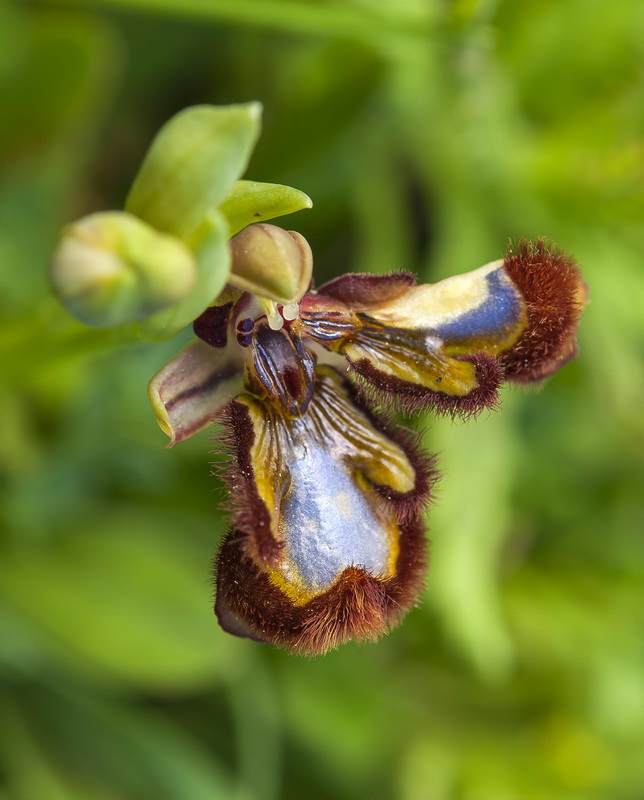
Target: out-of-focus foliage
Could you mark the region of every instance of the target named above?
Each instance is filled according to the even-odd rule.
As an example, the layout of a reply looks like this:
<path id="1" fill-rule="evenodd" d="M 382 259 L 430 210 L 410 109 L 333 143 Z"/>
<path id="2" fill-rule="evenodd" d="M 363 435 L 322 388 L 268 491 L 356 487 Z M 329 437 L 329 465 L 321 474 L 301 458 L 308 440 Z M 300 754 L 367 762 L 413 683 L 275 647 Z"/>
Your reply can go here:
<path id="1" fill-rule="evenodd" d="M 5 800 L 376 800 L 640 800 L 644 795 L 644 517 L 642 493 L 644 482 L 644 6 L 637 0 L 592 3 L 588 0 L 323 0 L 108 0 L 44 1 L 0 5 L 0 448 L 2 541 L 0 595 L 0 799 Z M 61 225 L 92 211 L 119 207 L 157 127 L 186 105 L 254 101 L 265 104 L 264 132 L 248 169 L 253 179 L 297 186 L 314 199 L 314 210 L 284 220 L 312 242 L 318 282 L 346 270 L 416 269 L 429 281 L 498 258 L 510 237 L 546 235 L 577 256 L 588 280 L 591 301 L 582 324 L 580 356 L 537 393 L 506 392 L 503 411 L 467 424 L 425 420 L 427 447 L 440 453 L 444 476 L 432 514 L 433 563 L 423 604 L 379 645 L 345 648 L 309 662 L 220 632 L 211 613 L 210 562 L 226 523 L 217 507 L 222 492 L 207 468 L 212 444 L 206 433 L 168 452 L 146 400 L 146 380 L 177 348 L 177 341 L 124 348 L 73 321 L 49 298 L 44 271 Z"/>

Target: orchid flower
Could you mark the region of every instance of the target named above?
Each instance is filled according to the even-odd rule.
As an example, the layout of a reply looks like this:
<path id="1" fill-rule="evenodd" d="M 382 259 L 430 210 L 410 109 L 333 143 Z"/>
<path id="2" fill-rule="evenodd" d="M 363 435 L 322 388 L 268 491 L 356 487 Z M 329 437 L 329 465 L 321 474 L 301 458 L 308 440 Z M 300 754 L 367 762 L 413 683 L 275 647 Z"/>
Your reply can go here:
<path id="1" fill-rule="evenodd" d="M 113 330 L 114 341 L 169 339 L 192 322 L 196 339 L 157 373 L 149 385 L 149 396 L 159 422 L 173 445 L 218 422 L 220 446 L 230 455 L 224 477 L 230 492 L 231 527 L 218 555 L 216 613 L 224 630 L 314 656 L 350 639 L 374 639 L 392 628 L 416 602 L 424 584 L 426 553 L 423 518 L 437 475 L 434 458 L 422 452 L 415 437 L 391 418 L 397 408 L 409 413 L 424 409 L 465 417 L 496 406 L 502 381 L 537 382 L 549 376 L 576 354 L 576 328 L 585 300 L 585 286 L 571 258 L 542 242 L 521 244 L 502 259 L 432 285 L 417 285 L 412 273 L 348 274 L 313 289 L 311 249 L 300 234 L 258 222 L 311 207 L 309 196 L 291 187 L 240 180 L 259 132 L 261 106 L 251 103 L 224 107 L 198 106 L 180 111 L 161 128 L 142 163 L 122 210 L 94 213 L 64 228 L 49 268 L 50 285 L 61 303 L 86 325 Z"/>
<path id="2" fill-rule="evenodd" d="M 312 656 L 350 640 L 374 640 L 394 626 L 417 601 L 424 584 L 426 549 L 423 515 L 437 477 L 435 459 L 422 452 L 414 435 L 391 420 L 391 410 L 429 410 L 467 417 L 497 405 L 501 382 L 538 382 L 555 372 L 576 354 L 576 328 L 585 300 L 585 286 L 572 259 L 542 242 L 521 244 L 504 257 L 473 271 L 430 285 L 417 285 L 412 273 L 347 274 L 315 289 L 311 286 L 312 256 L 304 237 L 266 224 L 248 226 L 230 242 L 232 269 L 225 291 L 193 323 L 196 338 L 153 377 L 148 392 L 159 423 L 174 445 L 217 422 L 219 444 L 230 456 L 223 475 L 230 494 L 231 527 L 220 548 L 216 566 L 217 595 L 215 610 L 221 626 L 228 632 Z"/>

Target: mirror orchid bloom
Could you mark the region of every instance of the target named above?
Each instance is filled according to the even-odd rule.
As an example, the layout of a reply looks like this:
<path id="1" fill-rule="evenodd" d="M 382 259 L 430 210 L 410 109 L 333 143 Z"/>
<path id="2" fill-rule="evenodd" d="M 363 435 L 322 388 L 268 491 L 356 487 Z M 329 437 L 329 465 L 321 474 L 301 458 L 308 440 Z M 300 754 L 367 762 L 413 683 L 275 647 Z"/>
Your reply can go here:
<path id="1" fill-rule="evenodd" d="M 320 654 L 348 640 L 374 640 L 395 626 L 419 599 L 427 564 L 423 516 L 437 478 L 435 458 L 422 452 L 416 437 L 391 419 L 396 406 L 408 412 L 425 409 L 467 417 L 497 405 L 501 382 L 538 382 L 555 372 L 576 354 L 576 328 L 585 300 L 585 285 L 572 259 L 542 242 L 521 244 L 502 259 L 431 285 L 418 285 L 412 273 L 346 274 L 315 289 L 310 286 L 312 258 L 304 237 L 269 225 L 253 225 L 231 241 L 233 270 L 228 287 L 194 323 L 195 339 L 154 376 L 148 392 L 160 424 L 174 445 L 214 423 L 221 425 L 217 440 L 230 457 L 222 473 L 230 495 L 231 527 L 220 548 L 216 566 L 217 594 L 215 612 L 227 632 L 309 655 Z"/>

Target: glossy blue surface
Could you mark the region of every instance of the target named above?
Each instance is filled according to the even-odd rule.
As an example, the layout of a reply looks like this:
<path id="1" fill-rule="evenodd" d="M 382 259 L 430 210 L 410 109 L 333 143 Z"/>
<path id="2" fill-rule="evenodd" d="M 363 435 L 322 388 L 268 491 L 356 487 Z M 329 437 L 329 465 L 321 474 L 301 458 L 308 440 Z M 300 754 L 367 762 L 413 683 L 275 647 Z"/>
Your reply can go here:
<path id="1" fill-rule="evenodd" d="M 283 503 L 281 516 L 286 547 L 285 557 L 308 588 L 322 590 L 328 588 L 348 565 L 362 566 L 375 575 L 387 573 L 389 546 L 386 526 L 356 482 L 342 456 L 336 456 L 314 442 L 294 448 L 289 468 L 292 483 Z"/>
<path id="2" fill-rule="evenodd" d="M 521 316 L 522 310 L 520 299 L 514 285 L 510 282 L 502 268 L 490 272 L 486 277 L 487 296 L 479 306 L 451 321 L 439 326 L 432 330 L 434 334 L 445 341 L 456 340 L 466 340 L 493 336 L 502 332 L 506 327 L 514 325 Z"/>

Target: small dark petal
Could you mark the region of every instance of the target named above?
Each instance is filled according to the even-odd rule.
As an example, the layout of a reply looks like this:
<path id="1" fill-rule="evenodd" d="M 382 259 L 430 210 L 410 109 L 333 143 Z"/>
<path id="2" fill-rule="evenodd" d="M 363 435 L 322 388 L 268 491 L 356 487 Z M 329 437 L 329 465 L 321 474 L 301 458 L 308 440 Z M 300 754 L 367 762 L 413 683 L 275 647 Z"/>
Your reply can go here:
<path id="1" fill-rule="evenodd" d="M 343 275 L 319 287 L 316 294 L 330 297 L 345 304 L 355 310 L 365 310 L 384 302 L 391 301 L 401 296 L 412 286 L 416 284 L 416 277 L 411 273 L 401 271 L 382 275 L 376 275 L 368 273 L 351 273 Z"/>
<path id="2" fill-rule="evenodd" d="M 220 306 L 215 306 L 207 308 L 193 323 L 193 329 L 196 336 L 203 341 L 215 348 L 221 348 L 225 347 L 227 339 L 227 329 L 230 316 L 234 304 L 231 302 Z"/>
<path id="3" fill-rule="evenodd" d="M 356 315 L 346 309 L 342 310 L 320 310 L 314 307 L 314 303 L 319 297 L 307 296 L 300 306 L 300 316 L 299 325 L 304 334 L 325 348 L 333 350 L 342 346 L 344 340 L 348 338 L 353 334 L 358 323 Z M 324 302 L 328 298 L 322 298 Z"/>
<path id="4" fill-rule="evenodd" d="M 576 264 L 571 257 L 541 240 L 534 243 L 521 241 L 514 252 L 510 250 L 504 261 L 504 269 L 522 294 L 526 307 L 528 319 L 527 327 L 513 347 L 499 356 L 508 380 L 519 382 L 539 381 L 551 375 L 577 354 L 576 335 L 578 323 L 586 301 L 587 287 Z"/>
<path id="5" fill-rule="evenodd" d="M 492 409 L 498 405 L 498 390 L 504 376 L 502 368 L 497 359 L 484 353 L 480 353 L 470 356 L 462 356 L 459 360 L 475 364 L 475 374 L 477 385 L 470 393 L 462 396 L 449 395 L 439 391 L 432 391 L 421 385 L 405 381 L 395 376 L 386 374 L 375 368 L 371 362 L 366 359 L 355 362 L 348 359 L 351 368 L 360 380 L 359 385 L 360 390 L 370 403 L 384 402 L 393 409 L 399 409 L 406 413 L 414 413 L 429 409 L 438 414 L 446 414 L 466 419 L 477 414 L 485 408 Z"/>

